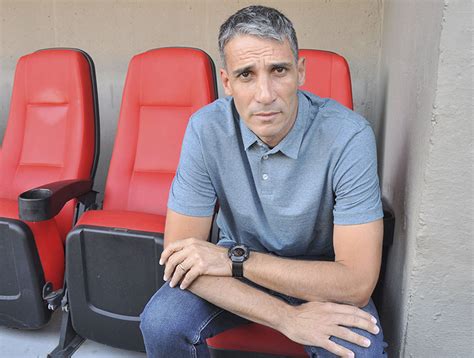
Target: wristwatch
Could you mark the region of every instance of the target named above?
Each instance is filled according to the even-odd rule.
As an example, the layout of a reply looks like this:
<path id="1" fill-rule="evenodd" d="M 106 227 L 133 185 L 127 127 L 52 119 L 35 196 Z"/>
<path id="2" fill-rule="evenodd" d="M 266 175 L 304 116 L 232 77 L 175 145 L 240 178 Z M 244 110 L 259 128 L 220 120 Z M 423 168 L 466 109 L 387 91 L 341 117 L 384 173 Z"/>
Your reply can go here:
<path id="1" fill-rule="evenodd" d="M 229 248 L 228 252 L 228 256 L 232 262 L 232 277 L 243 278 L 243 263 L 248 259 L 250 252 L 249 248 L 243 244 L 236 244 Z"/>

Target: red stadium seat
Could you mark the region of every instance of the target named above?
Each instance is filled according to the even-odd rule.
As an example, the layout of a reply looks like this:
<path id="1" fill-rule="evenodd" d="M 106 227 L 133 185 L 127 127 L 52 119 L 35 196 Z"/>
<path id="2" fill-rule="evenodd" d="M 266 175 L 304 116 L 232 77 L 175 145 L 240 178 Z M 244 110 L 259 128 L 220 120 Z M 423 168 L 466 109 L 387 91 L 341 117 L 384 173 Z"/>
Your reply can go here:
<path id="1" fill-rule="evenodd" d="M 250 352 L 297 357 L 308 357 L 302 345 L 293 342 L 278 331 L 256 323 L 250 323 L 226 331 L 207 340 L 209 347 L 215 351 L 215 357 L 224 351 L 235 351 L 235 357 L 243 356 L 243 352 Z M 298 56 L 306 58 L 306 80 L 301 89 L 314 93 L 321 97 L 333 98 L 352 110 L 352 93 L 349 67 L 345 59 L 341 56 L 331 52 L 316 50 L 301 49 Z"/>
<path id="2" fill-rule="evenodd" d="M 305 58 L 306 70 L 306 82 L 299 88 L 314 93 L 321 97 L 334 99 L 348 108 L 353 109 L 353 103 L 350 71 L 346 60 L 341 56 L 335 53 L 326 51 L 318 50 L 300 49 L 299 56 Z"/>
<path id="3" fill-rule="evenodd" d="M 10 327 L 31 329 L 40 327 L 47 323 L 51 315 L 43 295 L 62 288 L 64 272 L 64 239 L 72 226 L 78 200 L 70 200 L 87 193 L 91 188 L 98 158 L 99 122 L 94 66 L 90 57 L 84 51 L 69 49 L 47 49 L 21 57 L 17 65 L 7 126 L 2 145 L 0 163 L 0 324 Z"/>
<path id="4" fill-rule="evenodd" d="M 139 327 L 139 315 L 150 298 L 162 284 L 163 270 L 158 262 L 163 246 L 163 236 L 168 194 L 178 164 L 182 141 L 189 117 L 201 107 L 213 101 L 217 95 L 214 66 L 209 56 L 201 50 L 187 48 L 161 48 L 137 55 L 131 60 L 124 89 L 119 123 L 105 190 L 103 210 L 87 211 L 67 237 L 66 261 L 67 265 L 66 278 L 69 310 L 61 337 L 66 337 L 73 329 L 79 336 L 117 347 L 144 351 L 143 339 Z M 63 340 L 52 354 L 74 349 Z"/>

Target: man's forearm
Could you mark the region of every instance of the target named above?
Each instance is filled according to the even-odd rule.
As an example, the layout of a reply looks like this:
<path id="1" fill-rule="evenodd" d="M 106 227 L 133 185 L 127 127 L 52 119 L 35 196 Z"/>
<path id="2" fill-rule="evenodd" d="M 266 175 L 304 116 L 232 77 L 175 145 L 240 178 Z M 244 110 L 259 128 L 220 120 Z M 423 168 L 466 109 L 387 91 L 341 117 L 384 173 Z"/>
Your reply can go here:
<path id="1" fill-rule="evenodd" d="M 347 303 L 361 307 L 366 305 L 370 297 L 377 278 L 370 266 L 350 264 L 350 260 L 335 262 L 293 260 L 256 252 L 252 252 L 249 259 L 244 263 L 244 277 L 264 287 L 295 297 L 310 301 Z M 191 239 L 177 240 L 168 246 L 164 251 L 160 262 L 166 265 L 164 277 L 169 280 L 172 287 L 179 284 L 181 288 L 187 288 L 197 278 L 203 276 L 210 276 L 231 279 L 231 263 L 224 248 L 216 246 L 201 240 Z M 364 257 L 377 265 L 376 255 Z"/>
<path id="2" fill-rule="evenodd" d="M 254 252 L 244 265 L 244 274 L 246 278 L 260 285 L 281 293 L 309 301 L 327 301 L 353 304 L 360 307 L 366 305 L 374 286 L 369 280 L 342 263 L 335 262 L 292 260 Z"/>
<path id="3" fill-rule="evenodd" d="M 205 276 L 201 276 L 192 282 L 194 283 L 188 288 L 191 292 L 213 304 L 228 311 L 252 321 L 280 330 L 280 325 L 287 312 L 288 304 L 262 291 L 233 278 L 229 277 Z"/>

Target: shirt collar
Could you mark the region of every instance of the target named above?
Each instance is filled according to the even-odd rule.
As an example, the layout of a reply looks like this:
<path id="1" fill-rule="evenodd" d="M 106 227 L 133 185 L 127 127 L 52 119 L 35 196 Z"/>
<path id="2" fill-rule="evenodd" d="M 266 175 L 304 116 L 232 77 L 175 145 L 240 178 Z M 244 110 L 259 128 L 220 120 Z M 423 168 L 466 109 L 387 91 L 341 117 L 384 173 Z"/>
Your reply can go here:
<path id="1" fill-rule="evenodd" d="M 239 123 L 241 131 L 242 137 L 243 142 L 245 150 L 247 151 L 249 147 L 251 147 L 255 142 L 259 141 L 258 137 L 247 127 L 241 117 L 240 118 Z"/>
<path id="2" fill-rule="evenodd" d="M 301 91 L 298 91 L 298 113 L 294 124 L 291 130 L 281 142 L 270 151 L 271 154 L 280 151 L 287 156 L 293 159 L 297 159 L 308 119 L 308 101 Z M 258 137 L 245 125 L 244 121 L 240 118 L 239 122 L 241 130 L 244 147 L 246 151 L 254 144 L 260 141 Z"/>

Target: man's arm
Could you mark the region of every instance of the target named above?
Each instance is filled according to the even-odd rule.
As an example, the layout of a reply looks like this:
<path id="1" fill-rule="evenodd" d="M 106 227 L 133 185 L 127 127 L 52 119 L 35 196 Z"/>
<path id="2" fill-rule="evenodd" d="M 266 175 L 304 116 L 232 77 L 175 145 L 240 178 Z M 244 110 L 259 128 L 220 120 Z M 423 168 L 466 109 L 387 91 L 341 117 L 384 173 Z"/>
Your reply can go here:
<path id="1" fill-rule="evenodd" d="M 381 259 L 383 232 L 383 221 L 379 220 L 370 223 L 357 225 L 334 225 L 334 241 L 335 262 L 291 260 L 258 253 L 252 253 L 249 259 L 244 265 L 244 273 L 246 278 L 263 286 L 282 293 L 310 301 L 326 301 L 346 303 L 362 307 L 367 304 L 378 279 Z"/>
<path id="2" fill-rule="evenodd" d="M 353 225 L 334 225 L 335 262 L 294 260 L 256 252 L 252 252 L 249 259 L 244 263 L 244 276 L 257 284 L 282 293 L 309 301 L 325 301 L 346 303 L 362 307 L 367 304 L 377 281 L 381 259 L 383 228 L 382 219 L 367 224 Z M 163 259 L 166 263 L 165 279 L 169 279 L 172 286 L 180 283 L 184 289 L 201 275 L 224 276 L 231 276 L 231 265 L 226 249 L 201 241 L 208 237 L 204 232 L 210 228 L 211 218 L 202 219 L 206 224 L 197 238 L 174 243 L 164 252 Z M 169 244 L 177 238 L 197 237 L 190 235 L 193 229 L 183 226 L 183 232 L 177 235 L 169 231 L 165 238 L 165 244 Z M 181 215 L 170 211 L 170 218 L 175 218 L 179 223 Z"/>
<path id="3" fill-rule="evenodd" d="M 294 341 L 302 344 L 318 346 L 340 356 L 350 356 L 351 351 L 329 340 L 330 335 L 366 347 L 371 343 L 365 338 L 351 331 L 347 327 L 357 327 L 375 334 L 379 332 L 375 319 L 369 314 L 353 306 L 318 302 L 310 302 L 297 306 L 291 306 L 276 298 L 233 278 L 216 275 L 207 275 L 203 273 L 196 278 L 188 288 L 191 292 L 220 307 L 252 321 L 263 324 L 278 330 Z M 208 236 L 213 217 L 190 217 L 168 210 L 165 234 L 165 246 L 169 252 L 171 247 L 175 247 L 163 262 L 167 264 L 165 275 L 169 278 L 174 277 L 174 270 L 183 278 L 182 270 L 177 265 L 186 265 L 186 260 L 175 260 L 173 257 L 190 248 L 199 250 L 200 255 L 195 256 L 201 259 L 212 256 L 219 257 L 226 249 L 217 247 L 204 241 Z M 183 266 L 189 270 L 202 264 L 193 260 L 194 267 Z M 183 246 L 175 245 L 186 241 L 193 243 Z M 212 270 L 212 265 L 206 265 L 206 267 Z M 174 265 L 173 272 L 168 268 Z M 209 251 L 213 247 L 218 251 Z M 213 262 L 222 262 L 218 259 Z M 185 257 L 190 257 L 189 252 Z M 229 260 L 225 253 L 225 259 Z"/>

